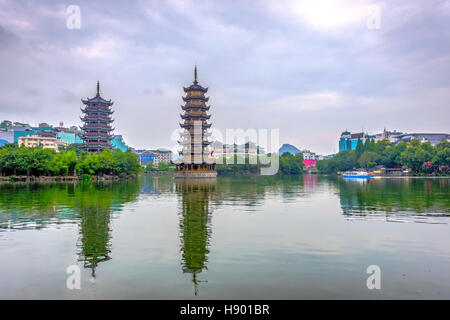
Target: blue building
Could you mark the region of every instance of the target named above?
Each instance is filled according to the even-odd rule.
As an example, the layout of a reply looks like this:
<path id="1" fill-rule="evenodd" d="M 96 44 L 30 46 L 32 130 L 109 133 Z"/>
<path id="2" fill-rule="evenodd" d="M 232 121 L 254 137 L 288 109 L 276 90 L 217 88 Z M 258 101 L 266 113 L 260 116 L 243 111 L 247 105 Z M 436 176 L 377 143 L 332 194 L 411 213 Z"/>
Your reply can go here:
<path id="1" fill-rule="evenodd" d="M 154 152 L 145 150 L 136 150 L 136 154 L 139 156 L 141 163 L 141 165 L 145 165 L 149 162 L 153 162 L 155 156 Z"/>
<path id="2" fill-rule="evenodd" d="M 57 135 L 57 139 L 63 141 L 67 142 L 67 144 L 71 144 L 78 143 L 76 144 L 83 143 L 83 141 L 80 136 L 80 134 L 69 132 L 58 132 Z"/>
<path id="3" fill-rule="evenodd" d="M 339 142 L 339 152 L 342 151 L 348 150 L 350 151 L 356 149 L 357 144 L 359 139 L 363 143 L 368 139 L 375 139 L 375 136 L 371 135 L 367 135 L 369 134 L 363 132 L 357 133 L 352 134 L 352 133 L 348 131 L 344 131 L 341 135 Z"/>
<path id="4" fill-rule="evenodd" d="M 113 149 L 117 149 L 123 152 L 124 152 L 128 151 L 129 147 L 128 146 L 124 141 L 122 135 L 113 135 L 113 140 L 112 138 L 111 142 Z"/>
<path id="5" fill-rule="evenodd" d="M 299 149 L 294 146 L 290 144 L 283 144 L 280 148 L 278 152 L 278 153 L 280 156 L 284 153 L 287 152 L 293 155 L 297 155 L 297 154 L 301 153 Z"/>

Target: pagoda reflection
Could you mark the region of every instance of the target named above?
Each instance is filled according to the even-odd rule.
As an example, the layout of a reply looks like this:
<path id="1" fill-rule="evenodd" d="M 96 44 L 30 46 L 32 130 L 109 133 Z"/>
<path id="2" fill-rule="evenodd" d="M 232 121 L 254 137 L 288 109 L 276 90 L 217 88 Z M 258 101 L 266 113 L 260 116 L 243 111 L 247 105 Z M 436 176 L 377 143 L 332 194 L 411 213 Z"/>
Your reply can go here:
<path id="1" fill-rule="evenodd" d="M 192 275 L 192 279 L 194 286 L 194 294 L 198 295 L 198 285 L 200 281 L 197 276 L 203 269 L 207 269 L 206 265 L 208 258 L 211 230 L 210 200 L 216 186 L 216 179 L 197 179 L 176 181 L 176 191 L 181 196 L 180 233 L 183 273 L 188 273 Z"/>
<path id="2" fill-rule="evenodd" d="M 99 184 L 95 186 L 91 185 L 81 185 L 78 193 L 76 197 L 75 208 L 78 212 L 79 220 L 79 237 L 77 245 L 78 253 L 78 260 L 83 263 L 84 268 L 91 269 L 91 274 L 95 279 L 96 273 L 96 269 L 99 263 L 107 261 L 111 259 L 111 228 L 110 224 L 114 213 L 121 211 L 123 203 L 131 201 L 137 198 L 141 187 L 141 183 L 137 181 L 132 181 L 128 182 Z"/>

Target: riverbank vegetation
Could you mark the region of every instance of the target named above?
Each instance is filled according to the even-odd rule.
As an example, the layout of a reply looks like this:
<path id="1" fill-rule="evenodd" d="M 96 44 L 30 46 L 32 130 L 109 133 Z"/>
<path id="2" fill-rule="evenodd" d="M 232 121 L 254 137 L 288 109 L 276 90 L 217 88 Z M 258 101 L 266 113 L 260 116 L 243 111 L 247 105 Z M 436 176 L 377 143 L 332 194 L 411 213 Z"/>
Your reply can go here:
<path id="1" fill-rule="evenodd" d="M 175 165 L 170 163 L 160 162 L 159 162 L 157 166 L 154 166 L 153 162 L 148 162 L 148 163 L 145 168 L 145 172 L 148 173 L 153 173 L 157 174 L 158 173 L 170 173 L 174 171 L 175 169 Z"/>
<path id="2" fill-rule="evenodd" d="M 225 158 L 222 159 L 222 164 L 216 164 L 217 171 L 219 176 L 228 176 L 251 175 L 259 175 L 263 166 L 268 166 L 261 163 L 258 158 L 252 159 L 254 161 L 250 161 L 249 157 L 235 156 L 234 157 L 230 164 L 227 164 L 227 159 Z M 277 173 L 279 175 L 297 175 L 303 173 L 303 158 L 300 154 L 295 156 L 287 152 L 279 157 L 279 169 Z M 268 154 L 267 156 L 269 157 L 272 155 Z"/>
<path id="3" fill-rule="evenodd" d="M 106 150 L 100 153 L 92 153 L 76 150 L 67 150 L 59 152 L 41 147 L 31 148 L 9 144 L 0 148 L 0 175 L 7 176 L 19 175 L 32 176 L 41 176 L 106 175 L 119 175 L 136 174 L 142 171 L 138 156 L 129 152 Z"/>
<path id="4" fill-rule="evenodd" d="M 429 142 L 422 143 L 418 139 L 414 139 L 409 142 L 401 142 L 395 145 L 388 140 L 382 140 L 376 143 L 372 140 L 366 140 L 364 144 L 359 139 L 356 149 L 351 151 L 341 151 L 332 158 L 320 161 L 316 164 L 318 169 L 321 173 L 331 174 L 339 172 L 361 168 L 368 170 L 378 165 L 384 166 L 388 168 L 404 166 L 410 168 L 413 174 L 434 174 L 445 175 L 449 173 L 450 159 L 450 142 L 446 141 L 440 143 L 433 147 Z"/>

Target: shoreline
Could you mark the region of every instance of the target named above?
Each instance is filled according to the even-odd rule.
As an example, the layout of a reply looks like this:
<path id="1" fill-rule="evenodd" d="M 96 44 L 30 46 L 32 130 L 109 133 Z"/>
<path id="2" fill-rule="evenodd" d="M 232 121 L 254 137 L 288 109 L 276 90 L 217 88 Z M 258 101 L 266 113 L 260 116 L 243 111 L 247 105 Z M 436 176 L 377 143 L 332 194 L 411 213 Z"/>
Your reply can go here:
<path id="1" fill-rule="evenodd" d="M 83 176 L 29 176 L 11 175 L 9 176 L 0 176 L 0 183 L 34 183 L 57 182 L 83 182 Z M 114 175 L 90 175 L 90 182 L 117 181 L 136 178 L 139 175 L 133 174 L 127 174 L 122 176 Z"/>

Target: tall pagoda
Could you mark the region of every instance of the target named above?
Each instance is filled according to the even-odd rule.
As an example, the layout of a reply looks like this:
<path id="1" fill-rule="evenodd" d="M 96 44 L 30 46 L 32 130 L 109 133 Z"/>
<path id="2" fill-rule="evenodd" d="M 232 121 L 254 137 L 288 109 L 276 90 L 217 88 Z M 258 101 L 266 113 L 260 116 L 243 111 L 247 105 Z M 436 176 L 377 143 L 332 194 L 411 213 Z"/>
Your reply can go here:
<path id="1" fill-rule="evenodd" d="M 206 131 L 212 126 L 208 121 L 211 116 L 206 113 L 211 107 L 206 104 L 210 98 L 205 96 L 209 88 L 205 88 L 198 84 L 197 77 L 197 68 L 195 65 L 194 74 L 194 79 L 193 84 L 186 88 L 183 88 L 186 95 L 182 97 L 186 104 L 181 106 L 184 113 L 180 115 L 183 122 L 179 125 L 184 129 L 179 142 L 183 149 L 179 153 L 181 157 L 176 166 L 175 177 L 194 177 L 198 178 L 217 177 L 217 172 L 215 166 L 210 156 L 211 152 L 206 151 L 210 143 L 207 138 L 211 135 Z"/>
<path id="2" fill-rule="evenodd" d="M 113 121 L 111 117 L 113 112 L 111 107 L 114 103 L 110 100 L 106 100 L 100 96 L 100 88 L 99 81 L 97 81 L 97 92 L 95 97 L 81 100 L 85 107 L 82 111 L 84 116 L 79 118 L 85 123 L 81 128 L 83 132 L 82 136 L 83 142 L 82 148 L 87 151 L 92 152 L 100 152 L 106 149 L 112 149 L 111 141 L 112 137 L 111 132 L 115 129 L 110 126 Z"/>

